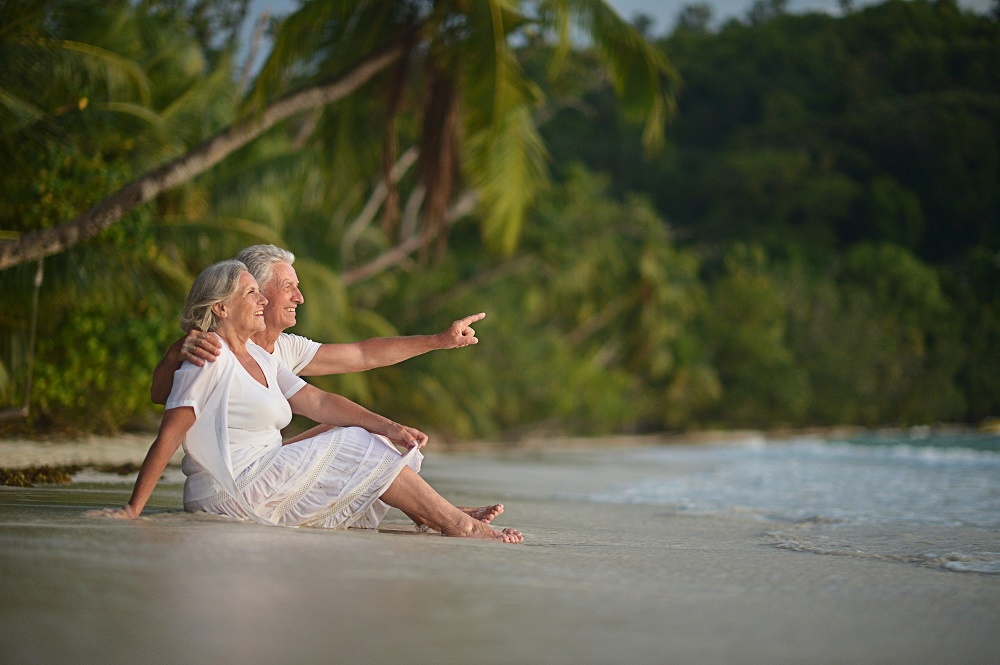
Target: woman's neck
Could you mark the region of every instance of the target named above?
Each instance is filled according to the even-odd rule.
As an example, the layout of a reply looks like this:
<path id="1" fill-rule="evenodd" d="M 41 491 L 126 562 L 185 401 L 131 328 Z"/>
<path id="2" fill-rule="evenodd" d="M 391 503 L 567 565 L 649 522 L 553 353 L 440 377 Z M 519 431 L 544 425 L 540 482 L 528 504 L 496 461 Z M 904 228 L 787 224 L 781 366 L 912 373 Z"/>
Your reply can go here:
<path id="1" fill-rule="evenodd" d="M 251 338 L 253 332 L 244 334 L 227 326 L 220 326 L 214 331 L 234 353 L 242 353 L 246 351 L 247 344 Z"/>

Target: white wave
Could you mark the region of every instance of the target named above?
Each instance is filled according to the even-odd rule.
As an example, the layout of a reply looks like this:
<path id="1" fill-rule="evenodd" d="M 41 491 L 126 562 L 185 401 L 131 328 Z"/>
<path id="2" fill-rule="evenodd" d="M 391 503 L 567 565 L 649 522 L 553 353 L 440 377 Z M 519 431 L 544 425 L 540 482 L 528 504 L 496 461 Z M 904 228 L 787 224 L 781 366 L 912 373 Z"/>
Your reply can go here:
<path id="1" fill-rule="evenodd" d="M 1000 558 L 985 560 L 968 560 L 964 559 L 948 561 L 942 564 L 942 567 L 957 572 L 967 572 L 991 574 L 1000 574 Z"/>
<path id="2" fill-rule="evenodd" d="M 654 448 L 634 452 L 629 459 L 638 463 L 643 475 L 580 498 L 605 503 L 640 503 L 669 506 L 679 511 L 708 514 L 736 512 L 772 520 L 793 522 L 816 517 L 856 524 L 898 523 L 972 526 L 980 528 L 1000 528 L 1000 453 L 960 448 L 931 448 L 906 444 L 877 446 L 840 442 L 829 443 L 818 439 L 800 439 L 793 441 Z"/>

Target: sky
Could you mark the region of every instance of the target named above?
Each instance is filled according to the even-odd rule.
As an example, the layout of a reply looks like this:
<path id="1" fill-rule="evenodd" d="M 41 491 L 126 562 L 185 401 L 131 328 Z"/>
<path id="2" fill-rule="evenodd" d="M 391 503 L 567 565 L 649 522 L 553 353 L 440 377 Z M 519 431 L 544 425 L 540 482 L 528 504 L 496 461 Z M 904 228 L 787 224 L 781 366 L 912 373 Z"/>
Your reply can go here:
<path id="1" fill-rule="evenodd" d="M 706 1 L 713 9 L 714 20 L 719 23 L 732 18 L 743 18 L 752 4 L 753 0 L 606 0 L 623 18 L 630 20 L 640 12 L 654 18 L 652 33 L 658 35 L 670 31 L 680 10 L 686 5 L 701 1 Z M 839 0 L 788 0 L 788 11 L 795 13 L 810 11 L 825 11 L 835 14 L 839 13 Z M 252 15 L 255 16 L 266 9 L 273 15 L 287 14 L 298 5 L 297 0 L 252 0 Z M 959 5 L 974 11 L 986 13 L 990 10 L 991 0 L 959 0 Z M 873 3 L 878 0 L 855 0 L 855 7 Z M 253 21 L 247 21 L 252 25 Z"/>
<path id="2" fill-rule="evenodd" d="M 679 12 L 684 6 L 702 0 L 607 0 L 624 19 L 631 20 L 636 14 L 643 13 L 655 19 L 651 32 L 657 35 L 670 31 Z M 729 19 L 745 17 L 754 0 L 705 0 L 712 8 L 715 22 L 719 23 Z M 789 0 L 787 6 L 789 12 L 796 13 L 811 11 L 824 11 L 834 14 L 839 14 L 839 0 Z M 987 13 L 990 8 L 991 0 L 957 0 L 960 6 L 982 13 Z M 877 0 L 855 0 L 855 6 L 875 4 Z"/>
<path id="3" fill-rule="evenodd" d="M 652 17 L 655 21 L 651 30 L 652 34 L 659 35 L 671 30 L 678 14 L 683 7 L 702 0 L 608 0 L 609 4 L 616 9 L 623 18 L 630 20 L 636 15 L 641 13 Z M 731 18 L 744 17 L 754 0 L 708 0 L 707 4 L 712 7 L 714 21 L 718 23 Z M 789 11 L 795 12 L 800 11 L 826 9 L 834 12 L 838 9 L 837 0 L 789 0 Z"/>
<path id="4" fill-rule="evenodd" d="M 645 14 L 654 20 L 650 30 L 651 35 L 661 35 L 670 32 L 680 11 L 684 6 L 698 2 L 707 2 L 713 9 L 713 25 L 718 25 L 730 19 L 745 17 L 754 0 L 606 0 L 624 18 L 630 21 L 638 14 Z M 250 15 L 243 28 L 243 42 L 248 44 L 257 18 L 265 10 L 273 16 L 284 16 L 299 6 L 298 0 L 251 0 Z M 835 15 L 839 13 L 839 0 L 788 0 L 787 11 L 794 13 L 813 11 L 825 11 Z M 961 7 L 984 14 L 989 12 L 992 0 L 957 0 Z M 883 0 L 853 0 L 856 7 L 877 3 Z M 255 69 L 260 66 L 263 59 L 261 54 L 255 64 Z"/>

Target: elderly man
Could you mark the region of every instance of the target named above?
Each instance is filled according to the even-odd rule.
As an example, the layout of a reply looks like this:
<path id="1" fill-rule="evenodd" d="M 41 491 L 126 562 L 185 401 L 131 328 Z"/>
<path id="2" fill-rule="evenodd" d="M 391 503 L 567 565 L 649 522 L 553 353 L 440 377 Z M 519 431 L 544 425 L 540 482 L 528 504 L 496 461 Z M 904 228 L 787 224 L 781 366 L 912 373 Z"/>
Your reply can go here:
<path id="1" fill-rule="evenodd" d="M 471 324 L 485 317 L 483 312 L 453 322 L 447 329 L 438 334 L 366 339 L 355 343 L 323 344 L 283 331 L 296 324 L 296 309 L 304 300 L 293 265 L 295 255 L 273 245 L 256 245 L 243 250 L 235 257 L 246 265 L 257 281 L 268 302 L 264 308 L 265 330 L 253 336 L 253 341 L 273 355 L 296 375 L 311 376 L 357 372 L 394 364 L 432 350 L 458 348 L 479 343 Z M 214 333 L 193 331 L 172 345 L 154 371 L 150 396 L 155 404 L 165 404 L 172 388 L 174 371 L 186 360 L 201 366 L 216 359 L 222 344 Z"/>

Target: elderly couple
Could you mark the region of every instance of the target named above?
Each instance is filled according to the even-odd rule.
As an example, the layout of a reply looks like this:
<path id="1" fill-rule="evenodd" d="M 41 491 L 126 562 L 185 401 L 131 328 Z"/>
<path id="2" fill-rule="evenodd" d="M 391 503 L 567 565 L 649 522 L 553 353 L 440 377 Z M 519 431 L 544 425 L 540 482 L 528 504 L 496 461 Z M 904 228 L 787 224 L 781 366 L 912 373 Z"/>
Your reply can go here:
<path id="1" fill-rule="evenodd" d="M 170 458 L 183 443 L 184 505 L 187 511 L 204 511 L 268 524 L 333 528 L 376 527 L 391 506 L 400 509 L 420 527 L 448 535 L 519 544 L 524 539 L 516 529 L 494 529 L 489 523 L 504 510 L 501 504 L 479 508 L 454 507 L 418 475 L 427 436 L 417 429 L 396 423 L 336 394 L 324 392 L 304 382 L 299 376 L 352 372 L 393 364 L 431 350 L 462 347 L 478 342 L 471 324 L 486 316 L 481 313 L 458 320 L 438 335 L 370 339 L 352 344 L 322 344 L 283 331 L 296 323 L 296 307 L 303 302 L 291 253 L 269 244 L 245 248 L 235 259 L 210 265 L 195 280 L 183 309 L 180 324 L 187 335 L 172 345 L 154 373 L 151 394 L 154 402 L 167 404 L 159 431 L 144 460 L 128 504 L 101 513 L 115 518 L 134 519 L 141 513 Z M 284 442 L 280 433 L 295 413 L 316 420 L 320 426 Z M 402 455 L 392 444 L 407 450 Z"/>

